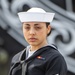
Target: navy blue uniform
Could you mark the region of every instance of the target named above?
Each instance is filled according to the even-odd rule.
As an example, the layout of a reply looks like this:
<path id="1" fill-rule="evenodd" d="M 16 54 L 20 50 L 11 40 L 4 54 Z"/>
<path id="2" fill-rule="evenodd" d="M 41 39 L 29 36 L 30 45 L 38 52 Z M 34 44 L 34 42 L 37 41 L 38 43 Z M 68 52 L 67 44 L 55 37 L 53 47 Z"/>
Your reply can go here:
<path id="1" fill-rule="evenodd" d="M 63 57 L 57 49 L 58 48 L 55 48 L 51 46 L 47 46 L 43 47 L 36 51 L 32 56 L 27 59 L 26 58 L 26 49 L 25 49 L 14 56 L 12 60 L 12 63 L 9 75 L 24 75 L 22 74 L 27 75 L 66 75 L 67 71 L 67 68 L 66 63 Z"/>

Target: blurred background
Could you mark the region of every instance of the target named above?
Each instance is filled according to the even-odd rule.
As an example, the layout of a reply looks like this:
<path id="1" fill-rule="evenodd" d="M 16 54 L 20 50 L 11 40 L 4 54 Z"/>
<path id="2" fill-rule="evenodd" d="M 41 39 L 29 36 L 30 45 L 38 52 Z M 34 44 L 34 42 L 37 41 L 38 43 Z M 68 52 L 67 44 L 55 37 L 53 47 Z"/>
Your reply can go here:
<path id="1" fill-rule="evenodd" d="M 48 38 L 48 42 L 50 43 L 54 43 L 58 48 L 60 52 L 61 52 L 65 59 L 68 67 L 68 71 L 67 75 L 75 75 L 75 0 L 0 0 L 0 75 L 7 75 L 9 70 L 10 64 L 10 62 L 13 56 L 17 53 L 22 50 L 28 45 L 23 36 L 22 29 L 22 25 L 18 18 L 18 17 L 17 13 L 21 11 L 27 11 L 29 8 L 34 7 L 40 7 L 47 11 L 48 12 L 52 12 L 56 13 L 55 16 L 54 20 L 51 24 L 52 28 L 52 32 L 50 36 Z"/>

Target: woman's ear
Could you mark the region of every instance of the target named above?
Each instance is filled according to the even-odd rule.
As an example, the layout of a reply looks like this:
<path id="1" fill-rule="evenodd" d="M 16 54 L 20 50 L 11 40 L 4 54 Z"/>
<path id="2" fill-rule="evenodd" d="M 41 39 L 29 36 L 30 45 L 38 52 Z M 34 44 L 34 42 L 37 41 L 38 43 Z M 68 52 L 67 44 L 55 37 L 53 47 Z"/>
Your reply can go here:
<path id="1" fill-rule="evenodd" d="M 50 33 L 51 29 L 51 27 L 52 26 L 48 25 L 48 33 Z"/>

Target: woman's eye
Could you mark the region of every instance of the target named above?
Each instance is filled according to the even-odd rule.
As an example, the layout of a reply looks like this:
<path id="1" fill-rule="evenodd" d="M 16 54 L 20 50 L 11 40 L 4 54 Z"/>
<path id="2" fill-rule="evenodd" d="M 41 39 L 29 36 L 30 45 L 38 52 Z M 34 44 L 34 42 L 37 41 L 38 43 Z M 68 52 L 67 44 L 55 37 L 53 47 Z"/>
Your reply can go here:
<path id="1" fill-rule="evenodd" d="M 34 27 L 37 29 L 41 29 L 41 27 Z"/>
<path id="2" fill-rule="evenodd" d="M 23 27 L 26 29 L 30 29 L 30 27 Z"/>

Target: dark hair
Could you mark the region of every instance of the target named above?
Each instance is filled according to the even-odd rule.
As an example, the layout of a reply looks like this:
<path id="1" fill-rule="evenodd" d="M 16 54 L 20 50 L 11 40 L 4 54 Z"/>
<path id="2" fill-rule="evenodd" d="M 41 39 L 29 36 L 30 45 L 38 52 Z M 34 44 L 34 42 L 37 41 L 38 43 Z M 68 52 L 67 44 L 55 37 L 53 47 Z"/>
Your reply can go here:
<path id="1" fill-rule="evenodd" d="M 46 27 L 47 27 L 51 24 L 49 22 L 46 22 Z M 51 32 L 51 31 L 46 35 L 49 36 Z"/>

